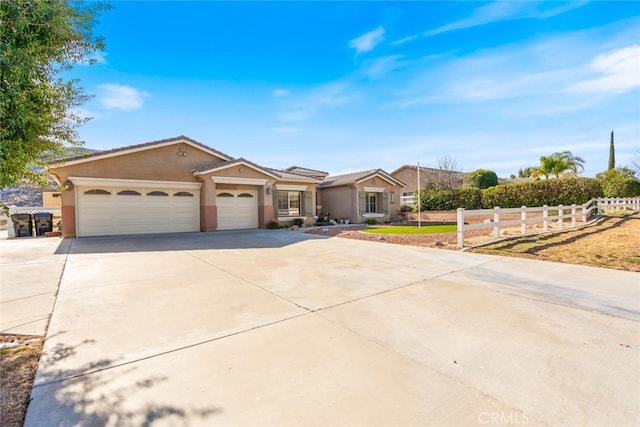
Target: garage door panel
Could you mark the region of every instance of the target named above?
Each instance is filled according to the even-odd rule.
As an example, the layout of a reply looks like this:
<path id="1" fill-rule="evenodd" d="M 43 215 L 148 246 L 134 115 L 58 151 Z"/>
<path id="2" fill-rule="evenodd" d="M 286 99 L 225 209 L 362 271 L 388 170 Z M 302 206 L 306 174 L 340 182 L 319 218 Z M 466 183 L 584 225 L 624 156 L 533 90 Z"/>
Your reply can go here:
<path id="1" fill-rule="evenodd" d="M 249 229 L 258 227 L 257 205 L 257 195 L 256 191 L 242 190 L 233 191 L 229 190 L 220 190 L 217 194 L 216 200 L 218 219 L 217 230 Z"/>
<path id="2" fill-rule="evenodd" d="M 111 194 L 85 194 L 88 188 L 79 188 L 78 194 L 77 221 L 77 236 L 97 236 L 199 231 L 199 192 L 192 189 L 175 189 L 154 188 L 150 189 L 132 186 L 125 188 L 114 187 L 104 188 L 101 192 L 107 192 Z M 190 196 L 173 196 L 177 193 L 192 195 Z"/>

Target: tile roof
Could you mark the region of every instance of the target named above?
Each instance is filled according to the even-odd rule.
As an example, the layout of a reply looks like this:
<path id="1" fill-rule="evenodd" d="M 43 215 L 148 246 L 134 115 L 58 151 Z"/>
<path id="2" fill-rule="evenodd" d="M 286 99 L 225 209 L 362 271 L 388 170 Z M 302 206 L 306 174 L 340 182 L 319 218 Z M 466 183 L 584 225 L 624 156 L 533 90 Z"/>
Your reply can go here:
<path id="1" fill-rule="evenodd" d="M 294 173 L 287 170 L 280 170 L 268 168 L 264 168 L 278 175 L 282 180 L 303 181 L 313 182 L 317 183 L 322 181 L 313 177 L 297 173 Z"/>
<path id="2" fill-rule="evenodd" d="M 397 182 L 404 186 L 403 182 L 392 176 L 383 170 L 378 168 L 379 169 L 372 169 L 356 172 L 338 175 L 328 176 L 325 179 L 318 187 L 330 187 L 356 183 L 378 174 Z"/>
<path id="3" fill-rule="evenodd" d="M 319 174 L 327 176 L 330 173 L 323 171 L 317 170 L 309 168 L 296 166 L 292 166 L 290 167 L 285 169 L 285 171 L 290 172 L 292 172 L 297 169 L 310 172 Z"/>
<path id="4" fill-rule="evenodd" d="M 464 172 L 458 171 L 453 171 L 435 168 L 421 166 L 420 169 L 421 171 L 442 172 L 448 172 L 452 174 L 465 174 Z M 404 165 L 390 173 L 392 175 L 406 168 L 410 168 L 414 170 L 418 170 L 416 165 Z"/>
<path id="5" fill-rule="evenodd" d="M 88 160 L 94 158 L 115 154 L 122 153 L 133 150 L 137 150 L 145 148 L 150 148 L 156 145 L 160 145 L 175 142 L 185 141 L 191 144 L 199 147 L 222 158 L 233 159 L 233 157 L 212 148 L 188 137 L 183 135 L 175 137 L 159 140 L 133 145 L 95 152 L 87 154 L 60 159 L 48 162 L 50 164 L 56 164 L 72 162 L 83 160 Z"/>
<path id="6" fill-rule="evenodd" d="M 279 177 L 271 169 L 263 167 L 254 163 L 243 158 L 239 158 L 228 161 L 224 161 L 214 163 L 192 170 L 192 173 L 196 175 L 213 171 L 220 168 L 229 167 L 238 164 L 244 164 L 249 166 L 254 169 L 262 172 L 266 174 L 275 177 Z"/>

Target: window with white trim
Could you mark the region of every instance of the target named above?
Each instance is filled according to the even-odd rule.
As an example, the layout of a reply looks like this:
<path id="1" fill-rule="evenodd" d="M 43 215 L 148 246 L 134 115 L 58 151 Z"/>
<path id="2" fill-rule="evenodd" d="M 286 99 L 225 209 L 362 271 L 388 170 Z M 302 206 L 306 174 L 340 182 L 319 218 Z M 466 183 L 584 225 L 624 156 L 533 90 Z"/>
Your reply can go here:
<path id="1" fill-rule="evenodd" d="M 277 210 L 278 216 L 301 216 L 301 192 L 291 191 L 277 191 L 276 200 L 277 198 Z"/>
<path id="2" fill-rule="evenodd" d="M 367 193 L 366 194 L 366 213 L 377 213 L 377 207 L 378 193 L 373 192 L 369 192 Z"/>

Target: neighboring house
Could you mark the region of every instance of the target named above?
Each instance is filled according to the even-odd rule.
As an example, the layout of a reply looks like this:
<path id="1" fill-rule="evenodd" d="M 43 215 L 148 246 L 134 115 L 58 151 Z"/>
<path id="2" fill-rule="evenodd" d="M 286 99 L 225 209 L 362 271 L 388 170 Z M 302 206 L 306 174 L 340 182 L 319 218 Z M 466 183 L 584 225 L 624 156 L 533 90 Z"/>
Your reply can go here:
<path id="1" fill-rule="evenodd" d="M 420 186 L 423 186 L 430 182 L 435 183 L 440 186 L 447 188 L 458 188 L 463 186 L 466 173 L 425 167 L 420 167 Z M 398 180 L 402 180 L 406 185 L 401 194 L 399 208 L 403 205 L 413 206 L 416 202 L 415 194 L 418 189 L 418 174 L 416 165 L 404 165 L 391 173 L 391 176 Z"/>
<path id="2" fill-rule="evenodd" d="M 331 219 L 338 218 L 348 218 L 352 222 L 363 222 L 370 218 L 374 218 L 379 222 L 389 221 L 395 218 L 399 208 L 398 197 L 405 186 L 404 182 L 379 169 L 374 169 L 365 171 L 333 176 L 328 176 L 318 186 L 318 198 L 322 216 L 326 216 Z"/>
<path id="3" fill-rule="evenodd" d="M 263 227 L 274 220 L 285 224 L 299 218 L 310 224 L 316 211 L 316 186 L 322 180 L 314 176 L 266 168 L 241 158 L 237 159 L 184 136 L 68 158 L 49 165 L 48 170 L 62 189 L 62 231 L 64 236 L 94 236 L 240 229 Z"/>

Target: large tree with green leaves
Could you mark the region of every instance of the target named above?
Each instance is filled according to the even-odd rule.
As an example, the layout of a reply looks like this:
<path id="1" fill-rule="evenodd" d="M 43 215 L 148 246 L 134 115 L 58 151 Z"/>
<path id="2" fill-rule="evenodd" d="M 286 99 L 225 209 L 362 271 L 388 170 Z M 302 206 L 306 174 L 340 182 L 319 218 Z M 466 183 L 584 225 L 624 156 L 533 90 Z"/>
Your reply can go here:
<path id="1" fill-rule="evenodd" d="M 103 48 L 102 39 L 94 35 L 92 31 L 99 13 L 109 7 L 106 3 L 59 0 L 0 0 L 0 189 L 26 183 L 44 183 L 44 175 L 38 172 L 37 166 L 41 166 L 49 158 L 63 155 L 66 147 L 81 145 L 76 129 L 87 120 L 73 110 L 88 99 L 77 80 L 65 78 L 62 73 L 71 70 L 75 64 L 93 62 L 91 58 L 96 51 Z"/>

